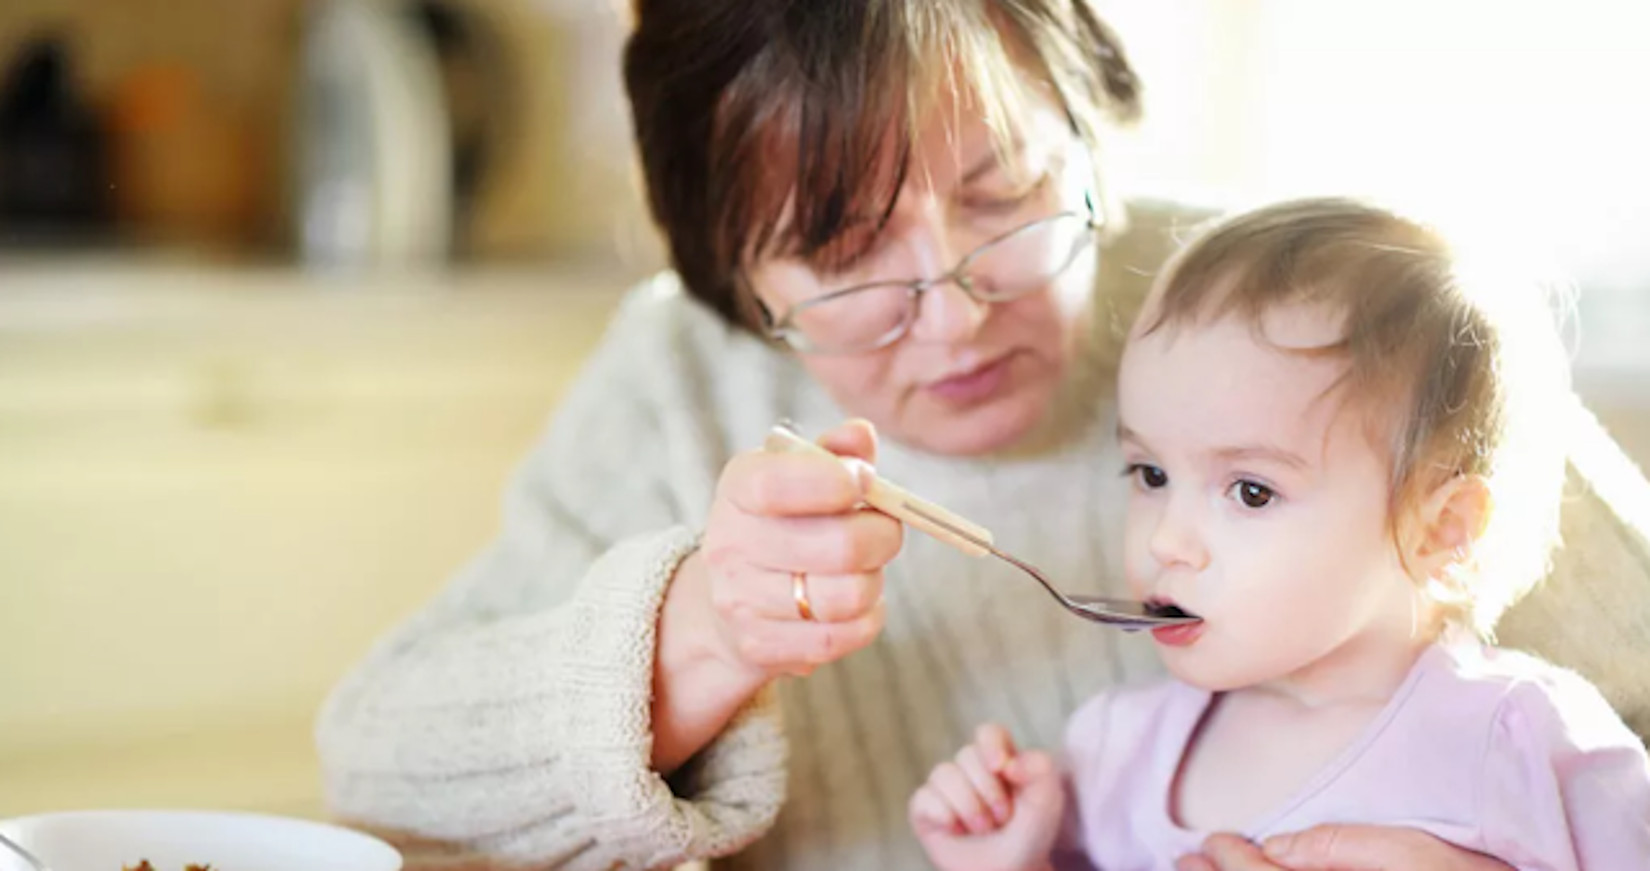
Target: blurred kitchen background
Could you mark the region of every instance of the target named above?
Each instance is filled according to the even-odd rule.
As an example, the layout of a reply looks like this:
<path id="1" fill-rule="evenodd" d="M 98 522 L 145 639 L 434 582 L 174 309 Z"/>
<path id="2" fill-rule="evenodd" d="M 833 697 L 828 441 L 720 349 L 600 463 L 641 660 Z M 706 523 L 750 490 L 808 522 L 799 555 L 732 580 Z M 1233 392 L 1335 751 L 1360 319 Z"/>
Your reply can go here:
<path id="1" fill-rule="evenodd" d="M 493 531 L 502 484 L 543 423 L 625 286 L 663 264 L 635 189 L 617 60 L 626 27 L 619 0 L 5 0 L 0 3 L 0 816 L 73 806 L 186 805 L 321 814 L 308 723 L 325 690 L 380 632 L 431 594 Z M 1232 202 L 1307 191 L 1371 192 L 1476 213 L 1548 252 L 1582 290 L 1571 328 L 1579 389 L 1633 457 L 1650 462 L 1650 52 L 1650 6 L 1639 0 L 1105 0 L 1146 83 L 1147 118 L 1116 138 L 1110 157 L 1130 193 Z"/>

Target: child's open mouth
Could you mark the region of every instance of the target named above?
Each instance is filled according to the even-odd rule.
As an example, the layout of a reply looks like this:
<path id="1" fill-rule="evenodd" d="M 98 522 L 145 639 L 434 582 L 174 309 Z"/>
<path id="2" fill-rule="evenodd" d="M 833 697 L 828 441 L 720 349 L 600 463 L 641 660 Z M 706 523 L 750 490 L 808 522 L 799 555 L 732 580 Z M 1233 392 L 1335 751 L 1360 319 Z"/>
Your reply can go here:
<path id="1" fill-rule="evenodd" d="M 1154 617 L 1172 617 L 1183 620 L 1194 620 L 1185 624 L 1161 625 L 1152 631 L 1152 640 L 1166 647 L 1187 647 L 1197 640 L 1203 633 L 1203 618 L 1175 604 L 1173 600 L 1158 596 L 1153 596 L 1145 600 L 1145 609 Z"/>
<path id="2" fill-rule="evenodd" d="M 1150 631 L 1154 639 L 1159 644 L 1172 647 L 1183 647 L 1191 645 L 1201 636 L 1205 627 L 1201 617 L 1185 609 L 1168 599 L 1156 597 L 1145 600 L 1147 609 L 1153 616 L 1192 620 L 1197 622 L 1183 623 L 1156 627 Z"/>
<path id="3" fill-rule="evenodd" d="M 1165 599 L 1149 599 L 1146 603 L 1147 609 L 1152 616 L 1174 618 L 1202 619 L 1196 615 Z"/>

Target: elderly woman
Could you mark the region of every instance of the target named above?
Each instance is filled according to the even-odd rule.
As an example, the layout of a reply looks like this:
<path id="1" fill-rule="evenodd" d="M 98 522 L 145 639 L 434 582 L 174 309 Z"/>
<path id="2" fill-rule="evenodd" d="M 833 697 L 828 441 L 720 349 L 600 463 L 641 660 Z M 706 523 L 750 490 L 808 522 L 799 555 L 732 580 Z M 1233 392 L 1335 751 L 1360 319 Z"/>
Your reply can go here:
<path id="1" fill-rule="evenodd" d="M 858 505 L 872 476 L 884 475 L 992 529 L 998 540 L 1070 589 L 1103 592 L 1119 577 L 1111 535 L 1123 497 L 1111 415 L 1115 340 L 1182 224 L 1199 216 L 1165 205 L 1115 203 L 1097 159 L 1106 122 L 1137 113 L 1140 88 L 1117 39 L 1082 0 L 639 0 L 624 67 L 652 212 L 668 239 L 675 270 L 633 292 L 509 492 L 502 535 L 430 605 L 387 638 L 331 696 L 318 737 L 333 811 L 451 861 L 539 868 L 657 867 L 717 855 L 736 868 L 908 868 L 923 862 L 904 825 L 905 802 L 929 766 L 987 719 L 1048 745 L 1079 698 L 1156 669 L 1148 642 L 1072 618 L 1010 568 L 966 556 Z M 1644 541 L 1588 490 L 1570 503 L 1555 585 L 1508 618 L 1508 638 L 1585 671 L 1642 730 L 1648 697 L 1641 678 L 1603 666 L 1607 654 L 1642 648 L 1650 607 Z M 1409 830 L 1347 827 L 1302 832 L 1291 867 L 1431 869 L 1502 867 Z M 1188 868 L 1276 869 L 1240 838 L 1215 835 Z M 759 451 L 765 432 L 785 418 L 845 459 Z M 1635 472 L 1613 485 L 1643 497 L 1650 489 Z M 1566 620 L 1587 619 L 1584 645 Z"/>

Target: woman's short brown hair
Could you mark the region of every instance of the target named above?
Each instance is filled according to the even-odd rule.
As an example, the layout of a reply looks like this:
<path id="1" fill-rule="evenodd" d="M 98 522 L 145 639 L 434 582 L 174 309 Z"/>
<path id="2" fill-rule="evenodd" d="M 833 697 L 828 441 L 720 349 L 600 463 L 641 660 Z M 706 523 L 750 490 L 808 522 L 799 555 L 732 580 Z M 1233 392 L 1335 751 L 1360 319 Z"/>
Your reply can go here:
<path id="1" fill-rule="evenodd" d="M 1002 136 L 1023 68 L 1049 86 L 1091 151 L 1104 117 L 1130 118 L 1139 112 L 1139 85 L 1116 37 L 1084 0 L 634 0 L 634 28 L 624 54 L 624 72 L 651 213 L 667 238 L 673 264 L 689 292 L 735 323 L 749 325 L 749 306 L 740 297 L 736 275 L 744 258 L 779 247 L 818 263 L 853 254 L 842 247 L 843 232 L 859 222 L 887 220 L 907 171 L 917 117 L 938 95 L 969 92 L 979 100 L 992 127 Z"/>

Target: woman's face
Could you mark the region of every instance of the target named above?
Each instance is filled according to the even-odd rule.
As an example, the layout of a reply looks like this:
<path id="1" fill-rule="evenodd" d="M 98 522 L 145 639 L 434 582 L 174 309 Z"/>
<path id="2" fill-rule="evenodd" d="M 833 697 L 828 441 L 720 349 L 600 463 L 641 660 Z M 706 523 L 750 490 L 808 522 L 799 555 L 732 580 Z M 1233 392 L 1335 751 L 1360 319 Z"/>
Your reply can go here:
<path id="1" fill-rule="evenodd" d="M 1009 301 L 987 304 L 973 299 L 952 281 L 926 290 L 908 333 L 886 348 L 846 354 L 803 354 L 802 363 L 848 414 L 865 418 L 887 436 L 919 449 L 950 455 L 980 454 L 1012 445 L 1044 419 L 1070 366 L 1096 272 L 1093 245 L 1068 269 L 1036 290 Z M 927 279 L 945 274 L 979 246 L 1014 228 L 1064 211 L 1086 213 L 1084 197 L 1093 175 L 1089 160 L 1062 113 L 1048 100 L 1037 100 L 1014 129 L 1015 147 L 1003 158 L 983 117 L 963 110 L 936 114 L 914 141 L 911 168 L 886 227 L 855 262 L 830 272 L 793 257 L 771 257 L 752 264 L 745 273 L 759 300 L 780 319 L 799 304 L 833 291 L 870 282 Z M 808 315 L 835 321 L 813 326 L 846 332 L 886 318 L 875 300 L 850 297 Z M 1019 272 L 1014 257 L 987 257 L 982 271 Z M 981 284 L 1014 282 L 1015 274 L 972 275 Z"/>

